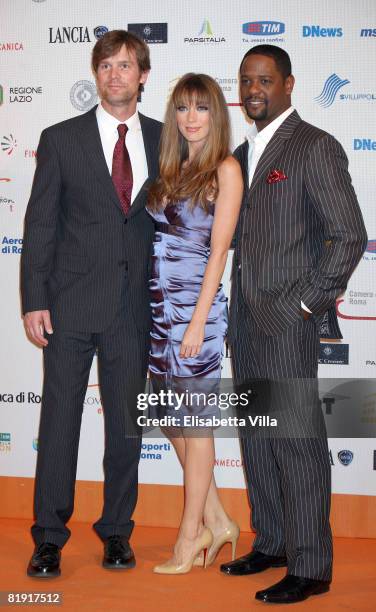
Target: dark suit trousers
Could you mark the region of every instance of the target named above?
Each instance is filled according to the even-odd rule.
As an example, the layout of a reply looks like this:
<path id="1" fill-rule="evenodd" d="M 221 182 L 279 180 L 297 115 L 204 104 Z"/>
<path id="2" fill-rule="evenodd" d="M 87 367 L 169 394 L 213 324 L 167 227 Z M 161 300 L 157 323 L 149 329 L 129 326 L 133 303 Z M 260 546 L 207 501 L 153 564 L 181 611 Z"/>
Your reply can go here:
<path id="1" fill-rule="evenodd" d="M 96 350 L 98 355 L 98 370 L 105 426 L 104 481 L 104 505 L 101 518 L 93 526 L 102 540 L 114 534 L 130 537 L 134 524 L 131 518 L 137 501 L 138 469 L 141 446 L 141 432 L 136 423 L 137 416 L 136 395 L 144 389 L 148 358 L 149 334 L 137 330 L 132 318 L 123 306 L 110 327 L 101 333 L 78 333 L 54 328 L 53 336 L 47 336 L 49 343 L 44 350 L 44 364 L 45 372 L 40 424 L 34 507 L 36 521 L 32 528 L 32 534 L 36 543 L 49 542 L 63 546 L 71 534 L 66 525 L 73 512 L 77 460 L 83 405 L 93 358 Z"/>
<path id="2" fill-rule="evenodd" d="M 274 434 L 271 427 L 267 433 L 241 432 L 241 443 L 249 496 L 252 507 L 252 521 L 256 534 L 254 549 L 270 555 L 287 555 L 289 574 L 316 579 L 330 580 L 332 572 L 332 539 L 329 521 L 331 482 L 331 471 L 325 426 L 317 392 L 317 370 L 319 342 L 318 321 L 313 317 L 307 320 L 301 319 L 278 336 L 266 336 L 256 325 L 238 290 L 233 295 L 232 308 L 236 308 L 236 329 L 232 347 L 232 361 L 236 385 L 246 384 L 257 391 L 252 412 L 259 414 L 263 412 L 276 417 L 280 425 Z M 283 384 L 269 382 L 280 380 Z"/>

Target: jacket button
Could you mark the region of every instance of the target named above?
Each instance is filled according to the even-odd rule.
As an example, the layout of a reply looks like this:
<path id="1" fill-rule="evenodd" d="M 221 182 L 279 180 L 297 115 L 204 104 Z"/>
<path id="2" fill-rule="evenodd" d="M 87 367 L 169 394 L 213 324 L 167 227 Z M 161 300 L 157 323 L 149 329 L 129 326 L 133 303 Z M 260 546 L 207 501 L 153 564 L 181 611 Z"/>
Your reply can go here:
<path id="1" fill-rule="evenodd" d="M 128 220 L 129 219 L 125 219 L 124 222 L 124 224 L 127 224 Z"/>

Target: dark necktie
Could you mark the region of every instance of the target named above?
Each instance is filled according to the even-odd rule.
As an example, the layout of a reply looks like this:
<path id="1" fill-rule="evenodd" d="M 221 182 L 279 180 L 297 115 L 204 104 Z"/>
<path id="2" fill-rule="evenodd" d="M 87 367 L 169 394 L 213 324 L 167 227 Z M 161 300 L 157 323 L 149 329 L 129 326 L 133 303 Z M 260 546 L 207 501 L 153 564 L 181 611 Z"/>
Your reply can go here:
<path id="1" fill-rule="evenodd" d="M 131 197 L 133 182 L 133 177 L 131 164 L 129 154 L 125 142 L 125 138 L 128 128 L 126 124 L 119 124 L 117 129 L 118 131 L 119 137 L 114 148 L 112 167 L 112 179 L 124 213 L 127 214 L 131 204 Z"/>

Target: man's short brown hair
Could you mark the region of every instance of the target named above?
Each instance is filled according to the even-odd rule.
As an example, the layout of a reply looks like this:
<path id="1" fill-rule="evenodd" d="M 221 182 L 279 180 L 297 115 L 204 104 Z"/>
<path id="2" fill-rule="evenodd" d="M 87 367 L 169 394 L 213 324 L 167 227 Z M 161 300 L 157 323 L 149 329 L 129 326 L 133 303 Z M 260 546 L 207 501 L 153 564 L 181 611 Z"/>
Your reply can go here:
<path id="1" fill-rule="evenodd" d="M 103 37 L 98 40 L 93 49 L 92 54 L 92 68 L 94 73 L 96 73 L 100 62 L 105 59 L 118 53 L 124 44 L 128 52 L 134 51 L 140 71 L 144 72 L 151 69 L 149 49 L 146 43 L 133 33 L 123 30 L 113 30 L 106 33 Z"/>

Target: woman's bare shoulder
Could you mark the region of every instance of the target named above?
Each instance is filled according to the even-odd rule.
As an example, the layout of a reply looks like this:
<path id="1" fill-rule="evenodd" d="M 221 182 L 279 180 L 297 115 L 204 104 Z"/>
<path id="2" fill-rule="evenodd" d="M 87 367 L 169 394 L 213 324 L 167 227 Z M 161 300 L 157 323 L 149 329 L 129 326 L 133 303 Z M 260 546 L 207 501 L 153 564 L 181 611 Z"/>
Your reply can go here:
<path id="1" fill-rule="evenodd" d="M 241 177 L 241 168 L 239 163 L 231 154 L 222 161 L 218 167 L 218 174 L 219 180 L 225 180 L 234 178 Z"/>

